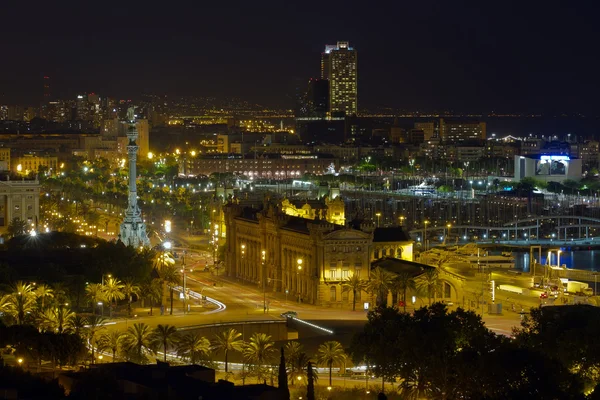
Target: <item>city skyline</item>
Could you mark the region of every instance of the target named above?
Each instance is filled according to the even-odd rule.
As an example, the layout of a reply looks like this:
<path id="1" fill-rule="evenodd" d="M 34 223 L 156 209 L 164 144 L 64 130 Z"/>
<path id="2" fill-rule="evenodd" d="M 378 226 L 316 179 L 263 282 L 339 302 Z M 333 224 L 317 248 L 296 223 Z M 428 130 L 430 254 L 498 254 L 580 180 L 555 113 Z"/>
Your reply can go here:
<path id="1" fill-rule="evenodd" d="M 18 5 L 9 5 L 5 15 L 11 16 L 1 28 L 3 49 L 9 61 L 0 66 L 0 102 L 36 104 L 43 98 L 44 76 L 51 76 L 51 93 L 65 97 L 87 92 L 107 93 L 118 98 L 130 98 L 145 93 L 230 97 L 234 96 L 270 106 L 291 108 L 297 81 L 304 90 L 309 79 L 319 77 L 319 57 L 325 44 L 346 40 L 361 52 L 360 102 L 365 108 L 386 106 L 399 109 L 472 111 L 583 112 L 592 115 L 599 104 L 596 96 L 598 60 L 588 49 L 598 35 L 591 18 L 597 7 L 560 8 L 554 3 L 520 5 L 516 14 L 510 7 L 500 8 L 484 5 L 476 8 L 454 3 L 433 5 L 388 5 L 379 9 L 341 8 L 334 4 L 302 9 L 290 9 L 281 5 L 241 6 L 230 12 L 217 5 L 195 8 L 164 10 L 131 9 L 97 10 L 83 4 L 69 9 L 57 7 L 28 10 Z M 27 29 L 23 29 L 19 15 L 27 15 Z M 127 24 L 112 24 L 120 19 L 127 20 Z M 82 20 L 82 29 L 73 29 Z"/>

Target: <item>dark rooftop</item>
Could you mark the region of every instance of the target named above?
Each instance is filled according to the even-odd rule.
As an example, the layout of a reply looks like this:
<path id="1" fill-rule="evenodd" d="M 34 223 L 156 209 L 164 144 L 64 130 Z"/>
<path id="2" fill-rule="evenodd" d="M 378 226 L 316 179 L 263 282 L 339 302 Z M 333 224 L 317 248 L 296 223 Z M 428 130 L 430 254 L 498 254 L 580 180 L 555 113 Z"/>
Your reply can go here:
<path id="1" fill-rule="evenodd" d="M 402 274 L 407 273 L 415 277 L 423 274 L 426 270 L 434 268 L 434 267 L 428 265 L 400 259 L 390 257 L 387 257 L 373 261 L 371 265 L 374 268 L 379 267 L 385 270 L 399 275 Z"/>
<path id="2" fill-rule="evenodd" d="M 394 242 L 413 241 L 404 230 L 402 227 L 387 227 L 381 228 L 375 228 L 373 242 Z"/>

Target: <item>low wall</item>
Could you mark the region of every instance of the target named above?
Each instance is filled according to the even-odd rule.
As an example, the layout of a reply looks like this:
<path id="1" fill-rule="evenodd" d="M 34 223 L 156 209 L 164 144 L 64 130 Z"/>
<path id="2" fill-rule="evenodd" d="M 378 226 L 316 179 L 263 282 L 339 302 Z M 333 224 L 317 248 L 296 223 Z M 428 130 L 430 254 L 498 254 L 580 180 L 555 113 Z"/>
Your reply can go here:
<path id="1" fill-rule="evenodd" d="M 263 333 L 271 336 L 272 341 L 288 340 L 288 332 L 286 324 L 286 321 L 237 321 L 235 322 L 230 322 L 184 327 L 179 329 L 180 332 L 196 331 L 210 340 L 211 340 L 220 333 L 229 329 L 232 328 L 243 334 L 242 335 L 241 339 L 245 340 L 249 340 L 254 333 Z"/>

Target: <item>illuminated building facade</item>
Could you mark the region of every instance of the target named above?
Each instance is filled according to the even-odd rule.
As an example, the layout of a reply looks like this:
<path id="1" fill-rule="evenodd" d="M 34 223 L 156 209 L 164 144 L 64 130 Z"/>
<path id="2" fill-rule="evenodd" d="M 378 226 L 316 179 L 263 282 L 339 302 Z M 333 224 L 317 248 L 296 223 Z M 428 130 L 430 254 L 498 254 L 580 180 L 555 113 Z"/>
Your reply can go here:
<path id="1" fill-rule="evenodd" d="M 329 79 L 329 111 L 332 116 L 336 116 L 345 115 L 349 116 L 357 114 L 357 51 L 350 47 L 348 42 L 339 41 L 335 46 L 331 45 L 327 45 L 323 54 L 321 63 L 322 79 Z"/>
<path id="2" fill-rule="evenodd" d="M 355 222 L 344 226 L 330 223 L 322 219 L 309 219 L 285 214 L 277 205 L 266 203 L 261 210 L 233 202 L 223 206 L 227 236 L 225 242 L 225 266 L 227 275 L 257 284 L 267 292 L 283 292 L 292 300 L 332 307 L 349 307 L 352 302 L 352 293 L 342 290 L 343 284 L 350 276 L 357 275 L 363 280 L 368 280 L 371 262 L 382 257 L 393 257 L 411 261 L 413 242 L 401 227 L 385 228 L 376 228 L 372 222 Z M 357 303 L 363 298 L 367 302 L 367 296 L 364 292 L 357 295 Z"/>
<path id="3" fill-rule="evenodd" d="M 441 140 L 445 142 L 453 142 L 453 143 L 469 141 L 480 141 L 486 139 L 486 122 L 472 121 L 448 120 L 440 119 L 439 131 Z"/>
<path id="4" fill-rule="evenodd" d="M 37 173 L 41 166 L 45 167 L 50 170 L 56 171 L 58 164 L 58 157 L 50 155 L 25 154 L 21 156 L 16 156 L 12 157 L 12 161 L 11 165 L 14 172 L 27 174 L 31 172 Z"/>
<path id="5" fill-rule="evenodd" d="M 0 230 L 5 231 L 12 219 L 17 218 L 28 223 L 28 229 L 36 229 L 39 218 L 39 205 L 40 185 L 38 181 L 0 181 Z"/>
<path id="6" fill-rule="evenodd" d="M 337 159 L 329 155 L 317 154 L 263 154 L 258 156 L 228 155 L 218 155 L 190 156 L 180 157 L 179 168 L 180 173 L 188 176 L 207 175 L 214 173 L 231 173 L 245 175 L 250 178 L 263 178 L 278 179 L 299 178 L 307 173 L 321 175 L 338 167 Z"/>
<path id="7" fill-rule="evenodd" d="M 525 178 L 529 177 L 546 182 L 562 182 L 567 179 L 576 180 L 581 180 L 582 176 L 582 160 L 561 154 L 545 154 L 541 155 L 535 155 L 515 156 L 514 161 L 515 180 L 519 181 Z"/>

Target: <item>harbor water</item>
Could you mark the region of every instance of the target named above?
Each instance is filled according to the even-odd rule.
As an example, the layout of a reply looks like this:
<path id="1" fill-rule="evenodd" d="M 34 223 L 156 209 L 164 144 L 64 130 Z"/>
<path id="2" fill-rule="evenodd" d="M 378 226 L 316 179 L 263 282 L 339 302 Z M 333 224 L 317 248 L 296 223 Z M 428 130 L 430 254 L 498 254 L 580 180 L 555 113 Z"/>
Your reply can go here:
<path id="1" fill-rule="evenodd" d="M 570 269 L 577 269 L 595 271 L 600 271 L 600 250 L 590 250 L 572 251 L 564 249 L 563 250 L 560 255 L 560 264 L 563 265 Z M 513 255 L 515 259 L 515 269 L 520 270 L 525 272 L 529 272 L 530 258 L 529 252 L 514 252 Z M 540 264 L 546 264 L 547 252 L 542 252 L 542 259 Z M 554 252 L 551 259 L 551 264 L 556 265 L 558 260 Z M 533 257 L 537 257 L 537 253 L 535 253 Z"/>

